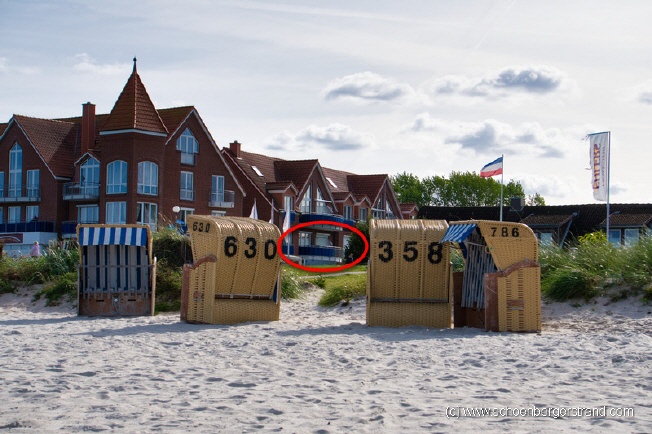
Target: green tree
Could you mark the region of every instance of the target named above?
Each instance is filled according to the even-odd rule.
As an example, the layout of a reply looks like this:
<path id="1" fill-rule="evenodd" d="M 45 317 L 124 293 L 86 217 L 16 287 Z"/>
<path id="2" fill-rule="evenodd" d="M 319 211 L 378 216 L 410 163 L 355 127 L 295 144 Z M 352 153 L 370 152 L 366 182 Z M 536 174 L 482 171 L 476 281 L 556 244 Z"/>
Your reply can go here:
<path id="1" fill-rule="evenodd" d="M 429 199 L 423 203 L 438 206 L 499 206 L 501 194 L 501 183 L 492 178 L 484 178 L 473 172 L 458 172 L 452 171 L 448 178 L 439 176 L 427 177 L 422 180 L 423 190 Z M 520 183 L 511 180 L 504 185 L 503 198 L 503 205 L 508 205 L 511 197 L 526 197 Z"/>
<path id="2" fill-rule="evenodd" d="M 349 257 L 350 253 L 355 260 L 356 259 L 363 255 L 364 249 L 364 242 L 358 234 L 352 233 L 349 243 L 345 249 L 345 257 Z M 368 242 L 369 239 L 369 227 L 368 222 L 364 221 L 359 221 L 356 223 L 356 227 L 366 238 Z M 365 262 L 368 258 L 369 253 L 368 251 L 363 262 Z"/>
<path id="3" fill-rule="evenodd" d="M 391 177 L 392 185 L 397 197 L 399 203 L 415 203 L 419 206 L 422 206 L 427 198 L 424 194 L 423 186 L 418 177 L 410 173 L 404 172 Z"/>
<path id="4" fill-rule="evenodd" d="M 528 195 L 526 199 L 526 205 L 531 206 L 544 206 L 546 205 L 545 200 L 539 193 L 535 193 L 534 195 Z"/>

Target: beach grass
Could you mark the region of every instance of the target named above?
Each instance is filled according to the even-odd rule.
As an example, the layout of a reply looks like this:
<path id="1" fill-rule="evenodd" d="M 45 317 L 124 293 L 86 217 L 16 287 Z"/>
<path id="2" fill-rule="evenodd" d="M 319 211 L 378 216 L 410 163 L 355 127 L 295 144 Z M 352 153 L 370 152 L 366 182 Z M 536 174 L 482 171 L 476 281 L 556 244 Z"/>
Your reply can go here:
<path id="1" fill-rule="evenodd" d="M 323 277 L 324 293 L 317 304 L 323 307 L 333 307 L 343 302 L 345 303 L 357 297 L 364 297 L 366 293 L 366 274 L 340 274 L 342 275 L 327 276 Z"/>

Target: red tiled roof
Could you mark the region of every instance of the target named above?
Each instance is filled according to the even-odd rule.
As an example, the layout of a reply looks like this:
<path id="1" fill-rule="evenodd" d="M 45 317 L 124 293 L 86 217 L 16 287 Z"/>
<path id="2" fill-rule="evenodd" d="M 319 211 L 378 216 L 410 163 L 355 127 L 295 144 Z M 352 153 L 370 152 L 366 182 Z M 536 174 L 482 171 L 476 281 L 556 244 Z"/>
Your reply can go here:
<path id="1" fill-rule="evenodd" d="M 323 173 L 326 178 L 331 180 L 337 187 L 333 187 L 329 182 L 329 188 L 334 192 L 348 192 L 350 191 L 347 177 L 353 173 L 347 172 L 324 167 L 322 169 Z"/>
<path id="2" fill-rule="evenodd" d="M 315 160 L 293 160 L 289 161 L 283 160 L 278 160 L 273 163 L 276 170 L 277 181 L 291 181 L 301 192 L 318 164 L 318 160 L 314 159 Z"/>
<path id="3" fill-rule="evenodd" d="M 133 71 L 114 106 L 108 118 L 100 130 L 101 131 L 129 130 L 134 129 L 169 134 L 165 125 L 154 106 L 136 70 L 135 58 Z"/>
<path id="4" fill-rule="evenodd" d="M 55 176 L 69 178 L 73 176 L 73 166 L 75 155 L 75 147 L 79 130 L 79 125 L 71 122 L 33 118 L 19 115 L 14 115 L 14 119 L 23 130 L 30 141 L 34 146 L 36 150 Z"/>
<path id="5" fill-rule="evenodd" d="M 388 175 L 384 174 L 376 174 L 374 175 L 350 175 L 347 177 L 349 185 L 350 191 L 357 195 L 364 195 L 368 197 L 373 206 L 384 184 L 388 179 Z"/>
<path id="6" fill-rule="evenodd" d="M 181 107 L 177 107 L 157 110 L 160 117 L 168 132 L 171 134 L 176 131 L 179 126 L 192 112 L 192 111 L 196 109 L 192 106 L 185 106 Z"/>
<path id="7" fill-rule="evenodd" d="M 416 209 L 417 211 L 418 209 L 418 207 L 416 203 L 401 203 L 399 204 L 402 212 L 409 212 Z"/>
<path id="8" fill-rule="evenodd" d="M 0 123 L 0 136 L 2 136 L 2 135 L 6 129 L 8 125 L 8 123 Z"/>

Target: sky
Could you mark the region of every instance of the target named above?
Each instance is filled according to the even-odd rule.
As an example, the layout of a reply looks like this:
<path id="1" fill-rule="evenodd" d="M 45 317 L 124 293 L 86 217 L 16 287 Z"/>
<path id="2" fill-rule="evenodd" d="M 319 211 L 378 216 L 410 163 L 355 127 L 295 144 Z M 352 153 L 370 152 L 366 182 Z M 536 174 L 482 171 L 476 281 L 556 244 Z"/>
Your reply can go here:
<path id="1" fill-rule="evenodd" d="M 504 182 L 519 181 L 527 195 L 541 194 L 549 205 L 600 203 L 593 198 L 587 133 L 611 131 L 610 203 L 651 203 L 644 173 L 651 155 L 646 143 L 652 127 L 652 1 L 593 1 L 337 0 L 322 1 L 116 0 L 0 0 L 0 122 L 8 122 L 14 114 L 52 119 L 81 115 L 82 103 L 93 102 L 98 113 L 109 113 L 132 71 L 135 55 L 139 74 L 157 109 L 194 105 L 220 149 L 237 139 L 243 150 L 285 159 L 319 159 L 322 166 L 363 174 L 414 174 L 421 179 L 431 176 L 447 177 L 454 172 L 480 172 L 481 167 L 504 154 Z"/>

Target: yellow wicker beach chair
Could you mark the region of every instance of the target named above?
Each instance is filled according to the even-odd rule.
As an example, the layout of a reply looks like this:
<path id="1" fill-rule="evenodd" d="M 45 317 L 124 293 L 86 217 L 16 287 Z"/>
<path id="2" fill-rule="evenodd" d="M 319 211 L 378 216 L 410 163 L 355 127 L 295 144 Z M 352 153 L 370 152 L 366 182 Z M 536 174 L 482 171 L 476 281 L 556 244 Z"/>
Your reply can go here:
<path id="1" fill-rule="evenodd" d="M 538 241 L 531 229 L 523 224 L 506 222 L 470 220 L 466 221 L 452 222 L 442 242 L 458 243 L 465 254 L 465 268 L 462 282 L 460 312 L 456 302 L 455 323 L 464 324 L 464 317 L 471 318 L 470 312 L 477 312 L 486 330 L 496 331 L 537 332 L 541 331 L 541 306 L 540 267 L 538 263 Z"/>
<path id="2" fill-rule="evenodd" d="M 126 316 L 153 315 L 155 299 L 156 259 L 152 255 L 152 241 L 149 225 L 95 225 L 77 225 L 77 235 L 80 251 L 80 264 L 78 268 L 78 314 L 89 316 Z"/>
<path id="3" fill-rule="evenodd" d="M 448 247 L 443 246 L 441 241 L 448 227 L 446 221 L 424 220 L 383 220 L 371 219 L 370 224 L 370 254 L 367 284 L 367 324 L 371 326 L 383 326 L 398 327 L 414 325 L 441 328 L 450 328 L 452 323 L 452 279 Z"/>
<path id="4" fill-rule="evenodd" d="M 271 321 L 280 319 L 280 260 L 277 254 L 277 242 L 280 236 L 280 230 L 275 225 L 254 219 L 237 217 L 221 217 L 190 215 L 187 222 L 191 240 L 194 263 L 184 266 L 181 305 L 181 320 L 193 323 L 228 324 L 250 321 Z"/>

